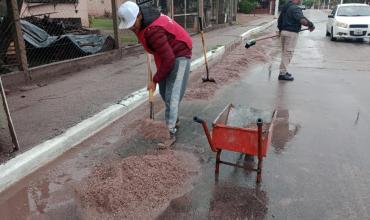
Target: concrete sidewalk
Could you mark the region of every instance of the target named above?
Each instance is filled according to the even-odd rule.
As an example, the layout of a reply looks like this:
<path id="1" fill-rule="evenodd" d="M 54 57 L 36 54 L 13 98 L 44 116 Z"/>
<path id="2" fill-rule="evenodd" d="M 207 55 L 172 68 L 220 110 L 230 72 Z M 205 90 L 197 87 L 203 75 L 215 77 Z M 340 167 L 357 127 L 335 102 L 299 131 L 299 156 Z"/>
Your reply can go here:
<path id="1" fill-rule="evenodd" d="M 146 71 L 145 58 L 144 54 L 128 56 L 121 60 L 105 65 L 97 66 L 81 71 L 51 79 L 46 79 L 42 82 L 16 91 L 12 90 L 7 97 L 10 109 L 20 143 L 20 151 L 17 153 L 23 152 L 35 145 L 61 134 L 69 128 L 114 104 L 118 102 L 135 91 L 145 87 L 147 78 Z M 273 17 L 264 15 L 255 16 L 243 15 L 239 20 L 240 24 L 207 32 L 205 35 L 208 50 L 221 45 L 225 45 L 239 38 L 241 33 L 260 25 L 265 24 L 273 20 Z M 197 35 L 193 37 L 194 46 L 193 53 L 193 60 L 202 57 L 202 49 L 200 37 L 201 36 Z M 0 162 L 5 160 L 0 158 Z"/>

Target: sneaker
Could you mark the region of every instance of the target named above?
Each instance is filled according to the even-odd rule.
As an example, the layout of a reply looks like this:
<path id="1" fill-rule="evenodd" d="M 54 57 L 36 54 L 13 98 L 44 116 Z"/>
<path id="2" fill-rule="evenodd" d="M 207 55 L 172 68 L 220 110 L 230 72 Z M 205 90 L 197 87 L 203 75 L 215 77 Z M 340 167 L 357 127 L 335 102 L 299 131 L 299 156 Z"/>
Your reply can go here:
<path id="1" fill-rule="evenodd" d="M 289 81 L 293 81 L 294 79 L 295 78 L 291 75 L 286 74 L 284 75 L 279 75 L 278 80 Z"/>
<path id="2" fill-rule="evenodd" d="M 176 138 L 175 134 L 170 132 L 170 138 L 166 140 L 162 143 L 159 143 L 158 145 L 159 149 L 167 149 L 171 147 L 176 142 Z"/>
<path id="3" fill-rule="evenodd" d="M 293 75 L 287 72 L 284 74 L 281 72 L 280 71 L 280 75 L 286 75 L 291 76 Z"/>

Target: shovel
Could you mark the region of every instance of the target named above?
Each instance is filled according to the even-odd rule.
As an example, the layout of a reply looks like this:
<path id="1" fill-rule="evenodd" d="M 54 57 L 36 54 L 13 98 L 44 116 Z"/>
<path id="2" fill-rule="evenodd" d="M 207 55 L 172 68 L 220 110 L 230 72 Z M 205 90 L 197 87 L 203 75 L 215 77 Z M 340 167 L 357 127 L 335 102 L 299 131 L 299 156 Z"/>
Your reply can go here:
<path id="1" fill-rule="evenodd" d="M 213 83 L 217 82 L 212 78 L 209 78 L 209 71 L 207 58 L 206 51 L 205 41 L 204 36 L 202 20 L 202 17 L 198 17 L 200 31 L 202 43 L 204 56 L 206 68 L 206 78 L 203 77 L 202 80 L 204 82 L 215 82 Z"/>
<path id="2" fill-rule="evenodd" d="M 149 97 L 150 113 L 150 119 L 154 120 L 154 112 L 153 95 L 154 91 L 153 90 L 149 90 Z M 151 61 L 150 55 L 149 53 L 145 54 L 147 55 L 146 64 L 147 62 L 148 76 L 148 82 L 152 81 L 153 80 L 152 78 Z"/>

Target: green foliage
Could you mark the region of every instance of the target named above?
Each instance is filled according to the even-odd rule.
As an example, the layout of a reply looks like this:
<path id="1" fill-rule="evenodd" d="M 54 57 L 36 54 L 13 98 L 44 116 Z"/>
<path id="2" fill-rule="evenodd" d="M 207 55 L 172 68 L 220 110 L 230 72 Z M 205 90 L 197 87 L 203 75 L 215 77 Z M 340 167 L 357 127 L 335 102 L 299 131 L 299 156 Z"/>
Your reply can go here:
<path id="1" fill-rule="evenodd" d="M 303 0 L 302 3 L 302 4 L 306 6 L 306 8 L 311 8 L 313 6 L 314 2 L 314 0 Z"/>
<path id="2" fill-rule="evenodd" d="M 255 0 L 241 0 L 239 3 L 239 12 L 247 14 L 252 12 L 258 5 L 258 2 Z"/>
<path id="3" fill-rule="evenodd" d="M 306 8 L 311 8 L 315 2 L 315 0 L 301 0 L 301 4 L 306 6 Z M 290 0 L 280 0 L 279 3 L 279 8 L 280 10 L 282 6 Z"/>
<path id="4" fill-rule="evenodd" d="M 283 5 L 287 3 L 289 0 L 280 0 L 279 3 L 279 11 L 281 9 Z"/>

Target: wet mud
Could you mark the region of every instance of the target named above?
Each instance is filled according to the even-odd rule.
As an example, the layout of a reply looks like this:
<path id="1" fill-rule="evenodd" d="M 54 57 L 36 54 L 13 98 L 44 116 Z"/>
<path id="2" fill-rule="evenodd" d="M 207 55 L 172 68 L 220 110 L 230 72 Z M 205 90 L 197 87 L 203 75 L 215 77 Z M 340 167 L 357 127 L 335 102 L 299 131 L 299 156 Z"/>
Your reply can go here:
<path id="1" fill-rule="evenodd" d="M 213 197 L 210 203 L 209 219 L 252 219 L 261 220 L 265 218 L 267 211 L 267 201 L 265 192 L 255 189 L 241 187 L 223 186 L 215 186 L 213 193 Z"/>
<path id="2" fill-rule="evenodd" d="M 261 119 L 263 123 L 262 126 L 262 131 L 264 134 L 268 134 L 268 133 L 271 123 L 273 115 L 273 111 L 262 110 L 251 107 L 243 106 L 233 106 L 230 111 L 228 115 L 227 121 L 227 125 L 241 128 L 245 128 L 257 131 L 258 130 L 257 119 Z"/>
<path id="3" fill-rule="evenodd" d="M 266 219 L 268 208 L 267 209 L 268 199 L 266 192 L 256 187 L 248 187 L 238 186 L 227 183 L 220 183 L 211 187 L 210 192 L 210 198 L 203 202 L 208 204 L 202 209 L 197 209 L 195 205 L 204 199 L 199 197 L 202 192 L 192 192 L 171 201 L 169 207 L 156 219 L 166 220 L 179 219 L 177 220 L 196 219 L 254 219 L 259 220 Z"/>
<path id="4" fill-rule="evenodd" d="M 76 191 L 82 205 L 82 212 L 83 219 L 148 219 L 153 218 L 166 208 L 172 199 L 182 195 L 191 190 L 191 183 L 193 179 L 199 172 L 200 166 L 196 158 L 191 154 L 183 152 L 167 151 L 160 151 L 149 155 L 134 156 L 128 157 L 120 161 L 116 161 L 109 164 L 102 164 L 96 167 L 92 174 L 88 177 L 86 182 L 77 187 Z"/>
<path id="5" fill-rule="evenodd" d="M 208 99 L 212 97 L 219 88 L 223 86 L 236 80 L 240 79 L 241 75 L 250 65 L 254 65 L 258 63 L 267 62 L 270 58 L 264 50 L 262 46 L 257 45 L 246 50 L 242 44 L 235 49 L 231 52 L 226 54 L 218 63 L 211 67 L 209 73 L 210 77 L 215 79 L 216 83 L 208 82 L 204 83 L 200 80 L 197 81 L 189 85 L 184 97 L 186 100 L 199 99 Z M 205 76 L 205 72 L 204 68 L 201 68 L 192 73 L 193 74 Z"/>

